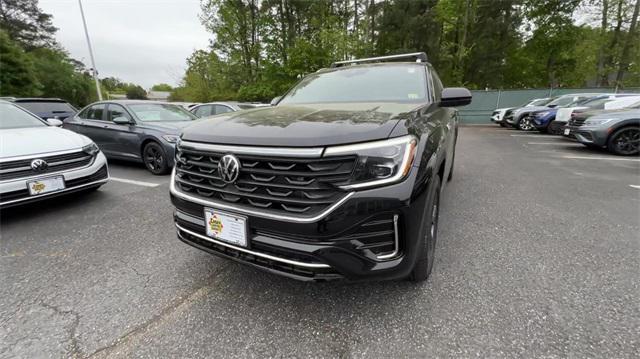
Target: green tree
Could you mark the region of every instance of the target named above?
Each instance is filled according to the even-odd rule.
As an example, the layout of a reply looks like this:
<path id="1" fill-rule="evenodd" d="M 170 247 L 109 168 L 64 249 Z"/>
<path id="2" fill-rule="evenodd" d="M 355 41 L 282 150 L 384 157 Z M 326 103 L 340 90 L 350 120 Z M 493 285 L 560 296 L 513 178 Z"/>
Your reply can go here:
<path id="1" fill-rule="evenodd" d="M 151 88 L 152 91 L 167 91 L 169 92 L 173 90 L 172 86 L 171 86 L 168 84 L 164 83 L 160 83 L 160 84 L 153 85 Z"/>
<path id="2" fill-rule="evenodd" d="M 72 103 L 78 106 L 83 106 L 97 99 L 93 82 L 88 73 L 82 71 L 83 65 L 71 60 L 65 52 L 48 48 L 36 48 L 31 53 L 33 58 L 36 75 L 40 84 L 39 92 L 42 96 L 63 98 Z"/>
<path id="3" fill-rule="evenodd" d="M 129 85 L 127 89 L 126 94 L 127 99 L 147 99 L 146 92 L 141 86 L 137 85 Z"/>
<path id="4" fill-rule="evenodd" d="M 0 95 L 5 96 L 32 96 L 38 93 L 40 84 L 37 79 L 33 62 L 31 56 L 22 49 L 19 44 L 11 40 L 5 31 L 0 30 Z"/>
<path id="5" fill-rule="evenodd" d="M 51 20 L 52 16 L 43 12 L 38 6 L 38 0 L 0 0 L 0 29 L 6 31 L 12 39 L 27 49 L 45 46 L 50 47 L 55 44 L 54 35 L 57 30 L 53 25 Z"/>

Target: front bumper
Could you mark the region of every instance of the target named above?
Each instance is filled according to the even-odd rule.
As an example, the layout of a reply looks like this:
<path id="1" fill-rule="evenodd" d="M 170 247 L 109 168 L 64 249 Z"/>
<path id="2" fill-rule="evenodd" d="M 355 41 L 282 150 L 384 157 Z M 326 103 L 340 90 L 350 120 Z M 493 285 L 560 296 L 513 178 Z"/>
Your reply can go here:
<path id="1" fill-rule="evenodd" d="M 383 280 L 407 277 L 416 262 L 419 226 L 422 220 L 426 190 L 416 195 L 413 189 L 415 167 L 406 180 L 395 185 L 352 193 L 346 200 L 321 217 L 303 221 L 269 218 L 264 215 L 220 208 L 215 203 L 197 202 L 176 188 L 172 179 L 171 200 L 175 207 L 174 218 L 179 239 L 190 245 L 216 255 L 232 259 L 264 270 L 300 280 L 326 281 L 339 279 L 358 280 Z M 205 208 L 219 209 L 247 217 L 248 247 L 238 247 L 206 236 L 204 216 Z M 375 248 L 383 243 L 393 246 L 394 252 L 377 253 Z"/>
<path id="2" fill-rule="evenodd" d="M 103 153 L 99 152 L 91 163 L 87 166 L 70 170 L 47 173 L 43 175 L 0 181 L 0 208 L 4 208 L 36 201 L 102 185 L 107 182 L 109 178 L 107 161 Z M 54 192 L 31 196 L 27 186 L 27 181 L 35 180 L 39 178 L 55 176 L 58 175 L 63 175 L 65 183 L 65 189 Z"/>
<path id="3" fill-rule="evenodd" d="M 570 135 L 574 137 L 579 142 L 586 145 L 590 145 L 603 147 L 606 146 L 607 139 L 609 134 L 607 128 L 603 128 L 583 126 L 568 126 L 570 131 Z"/>

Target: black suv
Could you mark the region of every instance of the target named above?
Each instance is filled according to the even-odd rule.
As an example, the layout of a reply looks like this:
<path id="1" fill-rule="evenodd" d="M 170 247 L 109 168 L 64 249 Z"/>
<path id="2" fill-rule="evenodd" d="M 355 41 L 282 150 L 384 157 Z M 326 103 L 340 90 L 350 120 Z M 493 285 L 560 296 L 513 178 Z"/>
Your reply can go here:
<path id="1" fill-rule="evenodd" d="M 444 88 L 424 52 L 340 62 L 305 77 L 281 98 L 274 99 L 274 106 L 226 114 L 199 121 L 184 129 L 176 150 L 176 164 L 171 181 L 171 199 L 176 208 L 174 216 L 179 238 L 188 244 L 206 251 L 276 273 L 301 280 L 328 280 L 344 278 L 351 280 L 409 278 L 416 281 L 426 280 L 433 265 L 442 179 L 452 177 L 458 121 L 455 107 L 471 103 L 471 93 L 463 88 Z"/>
<path id="2" fill-rule="evenodd" d="M 58 98 L 18 98 L 11 101 L 17 105 L 46 120 L 49 119 L 56 119 L 61 121 L 74 115 L 78 110 L 66 101 Z"/>

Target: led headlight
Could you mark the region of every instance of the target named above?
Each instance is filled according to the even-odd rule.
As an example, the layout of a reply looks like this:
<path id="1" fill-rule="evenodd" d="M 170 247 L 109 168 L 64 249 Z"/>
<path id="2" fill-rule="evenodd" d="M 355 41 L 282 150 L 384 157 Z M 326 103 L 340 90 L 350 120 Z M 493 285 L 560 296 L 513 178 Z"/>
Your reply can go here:
<path id="1" fill-rule="evenodd" d="M 175 143 L 179 140 L 179 136 L 177 135 L 164 135 L 162 136 L 167 142 L 171 143 Z"/>
<path id="2" fill-rule="evenodd" d="M 340 187 L 344 189 L 359 189 L 376 186 L 386 185 L 400 181 L 406 177 L 413 163 L 417 144 L 417 139 L 413 136 L 410 135 L 386 140 L 350 145 L 330 147 L 325 150 L 324 157 L 328 156 L 347 155 L 354 154 L 358 156 L 356 164 L 349 184 Z"/>
<path id="3" fill-rule="evenodd" d="M 91 156 L 94 156 L 100 152 L 99 147 L 93 142 L 88 145 L 84 146 L 82 149 L 82 151 Z"/>
<path id="4" fill-rule="evenodd" d="M 587 119 L 584 124 L 586 126 L 597 126 L 602 125 L 614 120 L 615 119 Z"/>

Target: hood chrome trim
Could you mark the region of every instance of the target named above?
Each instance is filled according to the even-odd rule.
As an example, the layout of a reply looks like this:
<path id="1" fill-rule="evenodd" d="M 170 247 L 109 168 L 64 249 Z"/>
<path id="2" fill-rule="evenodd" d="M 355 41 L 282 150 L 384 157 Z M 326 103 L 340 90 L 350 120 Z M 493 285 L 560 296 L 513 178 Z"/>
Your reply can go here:
<path id="1" fill-rule="evenodd" d="M 305 148 L 279 147 L 238 146 L 230 145 L 207 144 L 183 140 L 178 143 L 180 148 L 199 150 L 212 152 L 227 153 L 246 155 L 276 156 L 302 158 L 320 158 L 324 149 L 323 147 Z"/>

